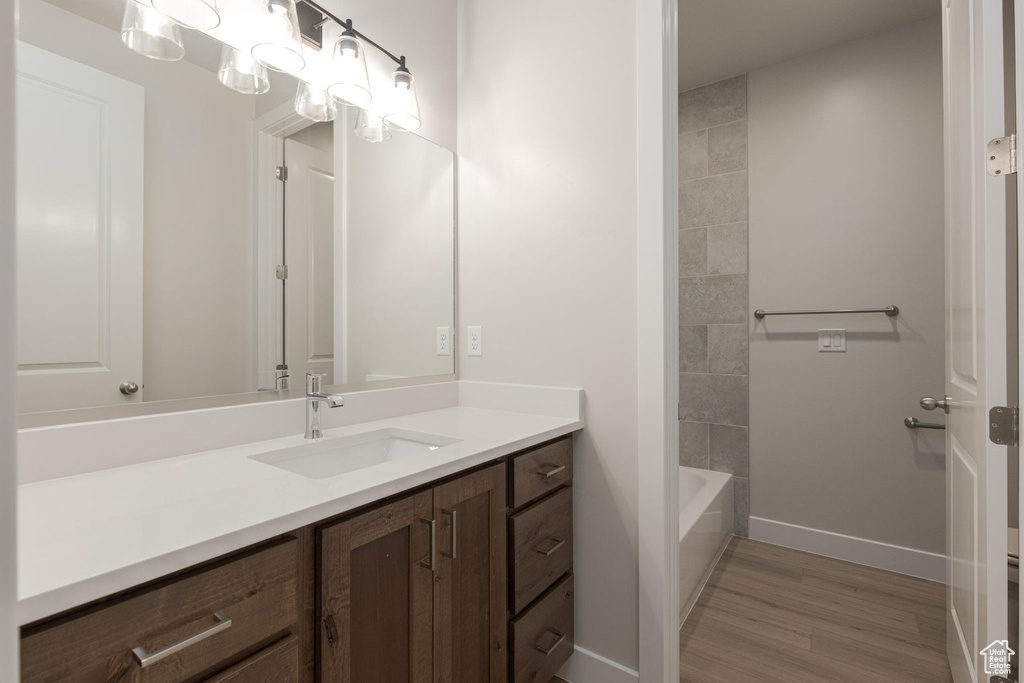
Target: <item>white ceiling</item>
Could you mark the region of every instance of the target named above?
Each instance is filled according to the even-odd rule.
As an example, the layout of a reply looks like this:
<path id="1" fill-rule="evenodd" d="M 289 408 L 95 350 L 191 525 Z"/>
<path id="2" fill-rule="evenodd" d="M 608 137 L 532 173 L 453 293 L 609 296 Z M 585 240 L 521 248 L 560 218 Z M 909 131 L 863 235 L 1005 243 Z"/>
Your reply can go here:
<path id="1" fill-rule="evenodd" d="M 939 14 L 943 0 L 679 0 L 679 92 L 684 91 L 860 38 L 876 32 Z"/>

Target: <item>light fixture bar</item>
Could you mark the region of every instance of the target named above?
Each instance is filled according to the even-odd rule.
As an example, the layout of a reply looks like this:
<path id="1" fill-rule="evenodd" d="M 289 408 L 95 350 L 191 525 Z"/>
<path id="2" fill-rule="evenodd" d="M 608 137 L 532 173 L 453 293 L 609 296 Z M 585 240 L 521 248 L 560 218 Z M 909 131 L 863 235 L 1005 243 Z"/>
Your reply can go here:
<path id="1" fill-rule="evenodd" d="M 297 0 L 303 3 L 324 15 L 326 19 L 317 24 L 321 26 L 328 20 L 332 21 L 342 27 L 352 31 L 358 38 L 374 47 L 379 51 L 401 66 L 404 66 L 404 60 L 386 49 L 368 37 L 364 34 L 353 28 L 351 20 L 342 20 L 322 7 L 313 0 Z"/>

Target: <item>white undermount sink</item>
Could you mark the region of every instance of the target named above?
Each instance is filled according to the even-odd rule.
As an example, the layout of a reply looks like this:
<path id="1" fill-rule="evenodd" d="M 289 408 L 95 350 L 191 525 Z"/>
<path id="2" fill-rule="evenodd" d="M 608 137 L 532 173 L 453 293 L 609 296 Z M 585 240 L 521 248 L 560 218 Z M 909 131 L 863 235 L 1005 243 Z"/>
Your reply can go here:
<path id="1" fill-rule="evenodd" d="M 397 429 L 382 429 L 355 435 L 340 437 L 327 437 L 301 445 L 249 457 L 254 460 L 313 479 L 324 479 L 394 461 L 425 454 L 442 447 L 458 443 L 461 439 Z"/>

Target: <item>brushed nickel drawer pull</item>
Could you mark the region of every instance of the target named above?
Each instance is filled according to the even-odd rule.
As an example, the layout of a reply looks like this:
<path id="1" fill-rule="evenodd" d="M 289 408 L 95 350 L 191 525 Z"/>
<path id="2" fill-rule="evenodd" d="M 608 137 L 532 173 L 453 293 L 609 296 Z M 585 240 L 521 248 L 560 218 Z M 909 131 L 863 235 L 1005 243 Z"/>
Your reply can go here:
<path id="1" fill-rule="evenodd" d="M 550 549 L 544 550 L 540 548 L 536 548 L 536 552 L 545 556 L 549 557 L 565 545 L 566 541 L 563 539 L 556 538 L 554 537 L 550 537 L 550 540 L 556 542 Z"/>
<path id="2" fill-rule="evenodd" d="M 450 533 L 450 541 L 451 553 L 443 553 L 452 560 L 457 559 L 457 510 L 453 509 L 446 509 L 441 512 L 446 515 L 450 516 L 451 520 Z"/>
<path id="3" fill-rule="evenodd" d="M 432 519 L 421 518 L 421 522 L 429 525 L 429 560 L 421 560 L 420 565 L 434 572 L 436 565 L 436 520 Z"/>
<path id="4" fill-rule="evenodd" d="M 535 645 L 535 648 L 544 655 L 549 655 L 560 645 L 565 641 L 566 635 L 553 629 L 549 629 L 545 632 L 556 637 L 555 642 L 548 648 L 543 647 L 539 642 Z"/>
<path id="5" fill-rule="evenodd" d="M 223 612 L 217 611 L 213 616 L 217 623 L 199 632 L 165 648 L 149 653 L 142 647 L 135 647 L 132 651 L 138 660 L 141 668 L 145 668 L 231 627 L 233 621 L 226 617 Z"/>
<path id="6" fill-rule="evenodd" d="M 537 474 L 542 477 L 546 478 L 550 478 L 562 472 L 567 468 L 563 465 L 561 466 L 555 466 L 550 469 L 546 471 L 538 471 Z"/>

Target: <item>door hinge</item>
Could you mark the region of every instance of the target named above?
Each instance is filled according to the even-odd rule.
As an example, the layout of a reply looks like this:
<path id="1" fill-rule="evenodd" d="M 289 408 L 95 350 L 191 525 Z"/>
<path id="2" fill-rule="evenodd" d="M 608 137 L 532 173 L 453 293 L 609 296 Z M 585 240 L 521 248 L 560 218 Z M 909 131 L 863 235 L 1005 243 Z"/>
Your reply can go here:
<path id="1" fill-rule="evenodd" d="M 275 270 L 276 278 L 283 281 L 288 279 L 288 265 L 278 265 Z"/>
<path id="2" fill-rule="evenodd" d="M 1009 446 L 1019 446 L 1019 408 L 998 406 L 992 408 L 989 413 L 989 438 L 994 444 Z"/>
<path id="3" fill-rule="evenodd" d="M 987 159 L 988 173 L 993 176 L 999 176 L 1017 173 L 1017 150 L 1015 133 L 1002 138 L 996 138 L 988 142 L 987 149 Z"/>
<path id="4" fill-rule="evenodd" d="M 287 166 L 277 166 L 275 170 L 275 176 L 277 180 L 284 182 L 288 180 L 288 170 Z"/>

